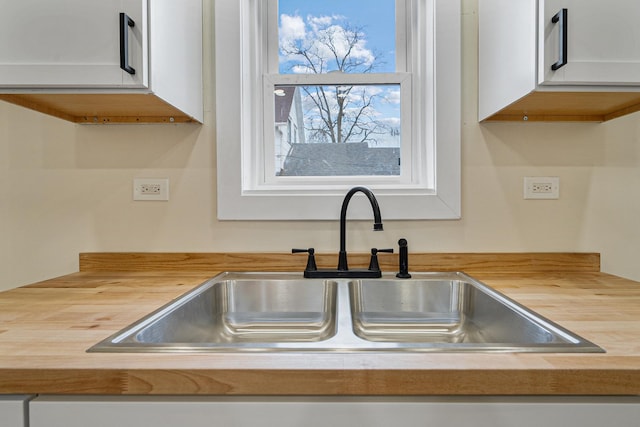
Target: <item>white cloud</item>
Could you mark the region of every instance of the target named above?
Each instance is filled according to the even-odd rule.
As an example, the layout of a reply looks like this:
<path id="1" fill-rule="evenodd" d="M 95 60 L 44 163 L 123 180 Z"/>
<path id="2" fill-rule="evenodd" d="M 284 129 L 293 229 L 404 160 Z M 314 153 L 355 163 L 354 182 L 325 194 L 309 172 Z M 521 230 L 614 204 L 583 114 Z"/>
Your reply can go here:
<path id="1" fill-rule="evenodd" d="M 311 74 L 314 72 L 313 71 L 309 66 L 305 65 L 295 65 L 291 68 L 291 72 L 295 74 Z"/>
<path id="2" fill-rule="evenodd" d="M 300 16 L 291 16 L 283 13 L 280 18 L 280 22 L 279 35 L 281 42 L 288 44 L 297 40 L 304 40 L 306 36 L 306 29 L 304 21 Z"/>
<path id="3" fill-rule="evenodd" d="M 348 55 L 351 60 L 360 64 L 360 68 L 372 65 L 376 58 L 372 51 L 366 47 L 366 40 L 363 34 L 359 34 L 361 38 L 354 46 L 350 46 L 350 40 L 353 41 L 355 34 L 348 29 L 347 18 L 340 15 L 324 16 L 317 16 L 309 15 L 304 19 L 298 15 L 281 14 L 280 19 L 279 35 L 281 50 L 281 62 L 291 62 L 291 71 L 295 73 L 324 72 L 336 69 L 335 56 L 341 58 Z M 314 70 L 307 67 L 295 65 L 296 61 L 304 64 L 305 60 L 295 53 L 300 49 L 312 53 L 307 59 L 312 58 Z"/>
<path id="4" fill-rule="evenodd" d="M 316 32 L 320 29 L 326 27 L 330 26 L 334 21 L 334 17 L 330 16 L 321 16 L 317 17 L 317 16 L 308 15 L 307 20 L 313 31 Z"/>
<path id="5" fill-rule="evenodd" d="M 388 90 L 386 95 L 385 98 L 386 102 L 390 103 L 391 104 L 400 104 L 401 99 L 401 95 L 400 90 Z"/>
<path id="6" fill-rule="evenodd" d="M 315 35 L 314 45 L 321 57 L 331 60 L 334 54 L 329 47 L 335 49 L 335 53 L 338 57 L 343 58 L 348 54 L 350 58 L 354 60 L 362 61 L 367 65 L 374 63 L 375 57 L 372 51 L 366 48 L 366 39 L 358 40 L 354 46 L 350 46 L 350 40 L 354 40 L 354 33 L 339 25 L 332 25 L 318 30 Z M 332 40 L 330 45 L 325 41 Z"/>

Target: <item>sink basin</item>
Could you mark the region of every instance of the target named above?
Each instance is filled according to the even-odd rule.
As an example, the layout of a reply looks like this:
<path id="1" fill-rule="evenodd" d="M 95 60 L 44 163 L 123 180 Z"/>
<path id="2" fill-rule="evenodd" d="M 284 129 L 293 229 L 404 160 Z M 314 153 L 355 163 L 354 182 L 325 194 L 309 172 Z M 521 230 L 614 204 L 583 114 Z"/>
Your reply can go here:
<path id="1" fill-rule="evenodd" d="M 227 273 L 217 276 L 89 349 L 90 352 L 317 351 L 491 351 L 514 352 L 604 352 L 601 348 L 518 304 L 500 293 L 463 273 L 412 273 L 412 279 L 398 279 L 388 273 L 379 279 L 303 279 L 301 273 Z"/>
<path id="2" fill-rule="evenodd" d="M 337 283 L 311 280 L 303 286 L 296 280 L 249 280 L 227 279 L 221 281 L 211 282 L 193 295 L 167 308 L 166 312 L 144 322 L 134 338 L 137 342 L 216 343 L 268 342 L 268 343 L 324 340 L 335 334 L 335 307 Z"/>
<path id="3" fill-rule="evenodd" d="M 426 279 L 405 281 L 389 280 L 356 282 L 350 284 L 351 303 L 354 333 L 362 339 L 380 342 L 465 344 L 498 347 L 510 347 L 575 343 L 579 341 L 560 329 L 487 287 L 468 280 L 449 279 L 445 280 Z"/>
<path id="4" fill-rule="evenodd" d="M 137 322 L 130 327 L 103 343 L 108 348 L 176 350 L 196 348 L 252 348 L 254 343 L 264 343 L 269 347 L 276 346 L 280 343 L 313 342 L 327 339 L 336 333 L 336 315 L 337 283 L 331 281 L 294 279 L 290 277 L 273 275 L 266 279 L 264 274 L 226 274 L 217 279 L 208 281 L 197 288 Z M 100 351 L 99 345 L 91 350 Z"/>

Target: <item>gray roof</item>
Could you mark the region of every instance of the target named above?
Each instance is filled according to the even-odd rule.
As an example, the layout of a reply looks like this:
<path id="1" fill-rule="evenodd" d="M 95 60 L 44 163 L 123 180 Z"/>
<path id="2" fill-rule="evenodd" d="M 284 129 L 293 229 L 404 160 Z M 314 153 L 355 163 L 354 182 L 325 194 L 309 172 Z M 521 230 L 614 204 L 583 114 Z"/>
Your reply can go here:
<path id="1" fill-rule="evenodd" d="M 280 175 L 287 176 L 342 176 L 365 175 L 400 175 L 400 149 L 389 147 L 369 147 L 367 143 L 308 143 L 306 144 L 293 144 L 285 160 L 283 169 Z"/>

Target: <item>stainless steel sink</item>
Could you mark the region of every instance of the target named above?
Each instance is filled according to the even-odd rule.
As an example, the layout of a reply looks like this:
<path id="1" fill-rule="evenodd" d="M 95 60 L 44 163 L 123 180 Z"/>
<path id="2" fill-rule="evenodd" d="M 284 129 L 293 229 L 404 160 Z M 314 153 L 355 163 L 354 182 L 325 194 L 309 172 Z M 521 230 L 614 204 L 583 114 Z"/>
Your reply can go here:
<path id="1" fill-rule="evenodd" d="M 363 339 L 377 342 L 404 343 L 445 344 L 449 347 L 456 347 L 461 344 L 468 348 L 516 349 L 522 347 L 552 347 L 556 345 L 564 346 L 578 344 L 581 340 L 493 290 L 470 279 L 434 279 L 362 281 L 350 284 L 352 315 L 355 334 Z"/>
<path id="2" fill-rule="evenodd" d="M 489 351 L 516 352 L 603 352 L 601 348 L 527 309 L 489 287 L 462 273 L 412 273 L 412 279 L 397 279 L 392 275 L 385 275 L 380 279 L 304 279 L 300 273 L 223 273 L 89 349 L 90 352 L 307 351 Z"/>
<path id="3" fill-rule="evenodd" d="M 226 280 L 210 282 L 191 297 L 178 302 L 176 306 L 146 325 L 136 333 L 135 338 L 138 342 L 199 343 L 207 342 L 225 344 L 231 343 L 264 342 L 269 343 L 324 340 L 334 335 L 336 330 L 335 319 L 335 310 L 337 283 L 312 280 L 302 285 L 296 280 Z"/>

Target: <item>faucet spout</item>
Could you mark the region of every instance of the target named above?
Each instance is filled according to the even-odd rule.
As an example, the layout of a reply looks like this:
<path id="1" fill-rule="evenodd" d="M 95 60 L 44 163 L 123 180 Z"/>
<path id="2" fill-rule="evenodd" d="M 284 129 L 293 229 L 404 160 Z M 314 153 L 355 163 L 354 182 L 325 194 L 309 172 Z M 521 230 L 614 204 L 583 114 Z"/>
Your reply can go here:
<path id="1" fill-rule="evenodd" d="M 353 195 L 358 192 L 365 194 L 369 200 L 373 211 L 374 221 L 373 231 L 383 230 L 382 220 L 378 203 L 372 191 L 365 187 L 353 187 L 346 195 L 343 201 L 340 219 L 340 245 L 338 265 L 337 269 L 318 269 L 313 258 L 314 249 L 293 249 L 292 253 L 301 252 L 307 252 L 309 255 L 307 266 L 304 271 L 304 278 L 378 278 L 382 277 L 382 272 L 379 267 L 377 256 L 377 252 L 392 252 L 392 249 L 372 249 L 370 264 L 368 269 L 357 269 L 349 270 L 348 266 L 346 248 L 346 216 L 348 205 Z"/>
<path id="2" fill-rule="evenodd" d="M 379 231 L 383 230 L 383 226 L 379 206 L 376 198 L 372 191 L 365 187 L 358 186 L 353 188 L 346 194 L 342 205 L 340 219 L 340 244 L 338 265 L 337 270 L 342 271 L 348 271 L 348 266 L 346 248 L 346 214 L 349 203 L 353 195 L 358 192 L 361 192 L 366 195 L 370 202 L 373 212 L 374 220 L 373 231 Z"/>

